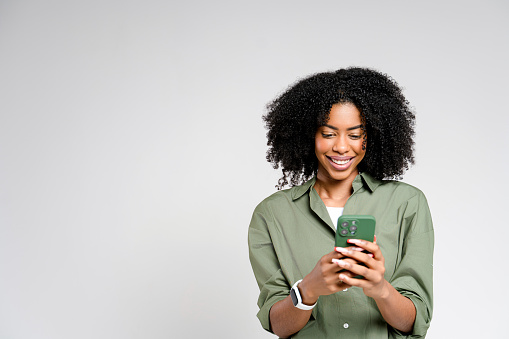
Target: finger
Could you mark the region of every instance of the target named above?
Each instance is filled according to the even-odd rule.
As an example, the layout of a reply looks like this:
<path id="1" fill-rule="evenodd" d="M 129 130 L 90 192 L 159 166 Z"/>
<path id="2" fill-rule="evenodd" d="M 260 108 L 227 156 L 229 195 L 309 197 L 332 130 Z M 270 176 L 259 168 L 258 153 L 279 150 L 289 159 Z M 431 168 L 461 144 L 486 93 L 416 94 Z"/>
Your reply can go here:
<path id="1" fill-rule="evenodd" d="M 359 263 L 355 260 L 351 258 L 345 257 L 338 259 L 332 259 L 332 263 L 334 263 L 336 267 L 335 272 L 338 273 L 339 273 L 345 269 L 339 265 L 338 264 L 338 263 L 345 262 L 349 264 L 355 264 Z"/>
<path id="2" fill-rule="evenodd" d="M 324 256 L 327 257 L 328 257 L 330 262 L 330 259 L 334 258 L 338 259 L 344 257 L 344 254 L 341 253 L 335 250 L 334 250 L 331 252 Z M 362 251 L 365 250 L 359 247 L 355 247 L 358 248 L 358 251 Z M 352 248 L 356 246 L 352 246 L 348 248 Z"/>
<path id="3" fill-rule="evenodd" d="M 355 259 L 349 258 L 337 252 L 332 252 L 327 255 L 321 258 L 321 263 L 324 274 L 329 275 L 333 275 L 337 277 L 337 274 L 343 269 L 337 265 L 336 262 L 338 260 L 346 260 L 351 263 L 356 263 Z"/>
<path id="4" fill-rule="evenodd" d="M 367 265 L 368 267 L 373 268 L 377 265 L 377 261 L 373 259 L 373 256 L 369 253 L 365 253 L 356 251 L 352 251 L 347 248 L 338 248 L 342 253 L 343 254 L 348 257 L 354 259 L 359 262 L 361 262 Z"/>
<path id="5" fill-rule="evenodd" d="M 373 283 L 378 284 L 381 279 L 383 279 L 385 272 L 385 267 L 381 261 L 371 260 L 374 264 L 372 267 L 367 266 L 349 262 L 345 259 L 341 259 L 334 262 L 343 269 L 353 273 L 355 276 L 359 275 L 364 277 L 365 280 Z M 339 274 L 344 273 L 344 271 L 340 271 Z"/>
<path id="6" fill-rule="evenodd" d="M 383 258 L 380 248 L 376 243 L 360 239 L 348 239 L 347 242 L 355 245 L 358 247 L 362 248 L 367 251 L 373 254 L 376 259 L 380 259 Z"/>
<path id="7" fill-rule="evenodd" d="M 357 261 L 351 258 L 345 257 L 338 259 L 332 259 L 332 262 L 338 265 L 338 263 L 345 262 L 351 264 L 356 264 L 357 262 Z"/>
<path id="8" fill-rule="evenodd" d="M 333 259 L 333 262 L 335 265 L 334 273 L 337 274 L 341 273 L 346 271 L 345 266 L 349 266 L 356 263 L 353 259 L 346 259 L 342 258 L 344 259 Z"/>
<path id="9" fill-rule="evenodd" d="M 370 280 L 369 278 L 375 274 L 376 274 L 376 272 L 364 266 L 350 263 L 345 260 L 340 260 L 336 261 L 337 265 L 345 270 L 346 270 L 354 276 L 360 275 L 366 277 L 366 279 Z M 340 275 L 344 273 L 345 272 L 341 270 Z"/>
<path id="10" fill-rule="evenodd" d="M 329 263 L 333 264 L 335 260 L 342 259 L 347 259 L 353 262 L 355 262 L 355 260 L 347 257 L 347 256 L 336 251 L 334 251 L 321 258 L 325 261 Z M 358 250 L 354 249 L 353 245 L 352 248 L 355 251 L 363 251 L 363 249 L 358 247 L 354 247 L 357 248 L 358 248 Z"/>
<path id="11" fill-rule="evenodd" d="M 361 249 L 362 250 L 358 250 L 352 249 L 355 247 L 345 247 L 347 248 L 339 247 L 335 247 L 335 251 L 339 252 L 341 254 L 346 257 L 353 258 L 364 257 L 362 256 L 368 254 L 363 252 L 361 252 L 365 249 L 358 247 L 356 247 Z"/>
<path id="12" fill-rule="evenodd" d="M 356 251 L 360 251 L 358 252 L 364 251 L 364 249 L 360 247 L 352 246 L 348 246 L 348 249 L 351 250 Z M 340 252 L 342 248 L 342 247 L 335 247 L 334 250 L 335 252 L 342 253 Z"/>
<path id="13" fill-rule="evenodd" d="M 336 268 L 335 273 L 339 276 L 340 272 L 346 274 L 350 276 L 355 276 L 350 272 L 345 269 L 344 266 L 345 263 L 349 265 L 355 264 L 358 262 L 357 261 L 351 258 L 346 257 L 342 256 L 344 257 L 340 259 L 332 259 L 332 261 L 336 266 Z"/>
<path id="14" fill-rule="evenodd" d="M 344 273 L 339 274 L 339 279 L 345 284 L 350 286 L 354 286 L 362 288 L 369 287 L 369 282 L 364 279 L 353 278 L 355 277 L 353 276 L 349 276 Z"/>
<path id="15" fill-rule="evenodd" d="M 360 247 L 352 246 L 348 246 L 347 248 L 339 247 L 335 247 L 335 252 L 336 252 L 340 255 L 333 258 L 338 259 L 350 259 L 355 261 L 355 260 L 349 257 L 347 253 L 351 253 L 349 251 L 357 252 L 361 252 L 365 250 L 364 249 Z"/>
<path id="16" fill-rule="evenodd" d="M 378 247 L 374 242 L 370 242 L 362 239 L 349 239 L 348 238 L 347 243 L 363 248 L 363 250 L 367 250 L 369 252 L 375 251 L 377 246 Z"/>
<path id="17" fill-rule="evenodd" d="M 321 264 L 325 266 L 326 267 L 333 266 L 332 258 L 333 259 L 339 259 L 344 258 L 344 255 L 338 252 L 334 251 L 331 252 L 323 256 L 320 260 Z"/>
<path id="18" fill-rule="evenodd" d="M 350 288 L 351 286 L 341 279 L 340 276 L 344 278 L 353 278 L 355 275 L 351 272 L 343 270 L 342 272 L 337 274 L 337 278 L 339 286 L 340 289 Z"/>
<path id="19" fill-rule="evenodd" d="M 352 287 L 352 286 L 346 283 L 341 280 L 339 280 L 338 285 L 338 289 L 340 290 L 344 290 Z"/>
<path id="20" fill-rule="evenodd" d="M 338 293 L 340 290 L 344 290 L 352 287 L 352 285 L 350 285 L 340 280 L 339 279 L 338 286 L 338 291 L 339 289 Z"/>
<path id="21" fill-rule="evenodd" d="M 328 274 L 325 278 L 324 276 L 326 285 L 336 292 L 337 292 L 343 289 L 351 287 L 347 284 L 346 284 L 339 279 L 340 272 L 334 272 L 336 273 Z M 346 271 L 342 270 L 346 277 L 352 277 L 353 273 Z M 339 268 L 336 264 L 334 265 Z"/>

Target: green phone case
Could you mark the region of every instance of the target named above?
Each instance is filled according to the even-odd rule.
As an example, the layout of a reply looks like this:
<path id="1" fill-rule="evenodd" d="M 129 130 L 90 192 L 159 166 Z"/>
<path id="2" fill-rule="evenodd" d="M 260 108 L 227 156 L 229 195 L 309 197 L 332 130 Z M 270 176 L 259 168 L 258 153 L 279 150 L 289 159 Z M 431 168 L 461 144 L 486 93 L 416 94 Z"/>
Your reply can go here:
<path id="1" fill-rule="evenodd" d="M 335 242 L 335 247 L 345 247 L 353 245 L 346 242 L 349 239 L 361 239 L 373 242 L 374 238 L 376 221 L 374 217 L 369 215 L 341 215 L 338 220 Z"/>

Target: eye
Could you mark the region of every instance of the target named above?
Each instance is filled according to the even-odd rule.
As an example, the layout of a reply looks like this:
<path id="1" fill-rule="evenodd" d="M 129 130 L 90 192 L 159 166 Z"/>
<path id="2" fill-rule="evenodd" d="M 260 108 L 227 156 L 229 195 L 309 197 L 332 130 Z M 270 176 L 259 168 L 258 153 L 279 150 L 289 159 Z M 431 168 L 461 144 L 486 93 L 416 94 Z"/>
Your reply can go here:
<path id="1" fill-rule="evenodd" d="M 357 140 L 361 138 L 361 135 L 350 135 L 350 138 L 354 140 Z"/>
<path id="2" fill-rule="evenodd" d="M 325 138 L 332 138 L 333 136 L 333 134 L 326 133 L 322 133 L 322 137 Z"/>

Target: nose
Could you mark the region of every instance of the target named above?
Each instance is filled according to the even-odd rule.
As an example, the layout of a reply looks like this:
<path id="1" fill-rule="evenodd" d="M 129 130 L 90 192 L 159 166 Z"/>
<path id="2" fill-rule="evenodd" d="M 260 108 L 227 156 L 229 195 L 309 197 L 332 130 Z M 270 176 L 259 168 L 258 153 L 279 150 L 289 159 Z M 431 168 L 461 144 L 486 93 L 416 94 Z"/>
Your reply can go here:
<path id="1" fill-rule="evenodd" d="M 345 154 L 347 151 L 348 153 L 349 147 L 350 147 L 346 136 L 339 136 L 333 146 L 332 150 L 339 153 L 340 154 Z"/>

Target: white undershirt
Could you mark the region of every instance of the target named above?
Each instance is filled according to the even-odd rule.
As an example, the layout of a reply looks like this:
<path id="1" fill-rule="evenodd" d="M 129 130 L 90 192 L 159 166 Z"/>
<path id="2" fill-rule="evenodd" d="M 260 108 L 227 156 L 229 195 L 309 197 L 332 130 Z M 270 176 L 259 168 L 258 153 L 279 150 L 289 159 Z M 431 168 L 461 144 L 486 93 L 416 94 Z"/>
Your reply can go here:
<path id="1" fill-rule="evenodd" d="M 337 228 L 337 221 L 339 217 L 343 214 L 344 207 L 332 207 L 326 206 L 328 212 L 335 228 L 336 230 Z"/>

